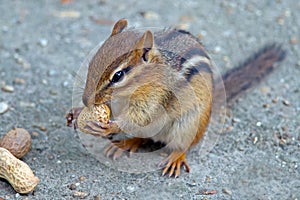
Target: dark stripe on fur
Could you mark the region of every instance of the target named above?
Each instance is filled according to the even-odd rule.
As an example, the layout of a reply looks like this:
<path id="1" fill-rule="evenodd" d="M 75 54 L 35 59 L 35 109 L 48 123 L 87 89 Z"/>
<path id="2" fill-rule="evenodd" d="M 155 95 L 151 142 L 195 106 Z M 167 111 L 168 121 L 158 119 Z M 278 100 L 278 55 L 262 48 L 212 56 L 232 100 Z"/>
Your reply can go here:
<path id="1" fill-rule="evenodd" d="M 202 62 L 199 63 L 199 64 L 190 68 L 186 70 L 185 75 L 186 80 L 189 82 L 193 76 L 201 72 L 212 73 L 211 69 L 209 64 Z"/>
<path id="2" fill-rule="evenodd" d="M 200 61 L 199 63 L 198 63 L 194 66 L 192 66 L 183 70 L 186 70 L 185 73 L 184 72 L 187 81 L 190 81 L 193 76 L 201 72 L 212 73 L 211 67 L 209 64 Z M 199 48 L 197 48 L 195 47 L 188 50 L 180 60 L 180 64 L 181 68 L 184 68 L 183 65 L 188 62 L 189 62 L 189 59 L 191 59 L 196 56 L 207 57 L 205 58 L 209 59 L 208 54 L 207 56 L 206 52 Z"/>
<path id="3" fill-rule="evenodd" d="M 176 31 L 180 32 L 179 33 L 191 35 L 191 33 L 185 30 L 180 29 Z"/>
<path id="4" fill-rule="evenodd" d="M 172 31 L 163 37 L 158 39 L 162 40 L 161 41 L 165 42 L 169 40 L 173 40 L 172 39 L 179 36 L 180 35 L 182 34 L 176 30 L 174 30 Z"/>
<path id="5" fill-rule="evenodd" d="M 210 59 L 208 55 L 207 56 L 206 52 L 199 48 L 195 48 L 197 47 L 193 48 L 192 48 L 187 51 L 180 60 L 180 66 L 182 66 L 186 61 L 194 56 L 198 55 L 203 57 L 207 57 L 205 58 Z"/>

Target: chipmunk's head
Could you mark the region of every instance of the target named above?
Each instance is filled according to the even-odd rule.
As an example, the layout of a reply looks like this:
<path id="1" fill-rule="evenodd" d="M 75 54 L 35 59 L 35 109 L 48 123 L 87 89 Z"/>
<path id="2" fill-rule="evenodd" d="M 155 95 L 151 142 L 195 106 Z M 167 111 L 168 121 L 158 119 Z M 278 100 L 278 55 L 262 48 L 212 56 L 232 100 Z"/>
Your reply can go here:
<path id="1" fill-rule="evenodd" d="M 98 104 L 106 103 L 112 100 L 114 94 L 120 97 L 125 94 L 132 88 L 146 81 L 152 76 L 148 73 L 153 69 L 147 69 L 147 64 L 157 64 L 162 63 L 162 59 L 155 47 L 154 37 L 151 31 L 140 32 L 135 29 L 131 29 L 124 31 L 127 25 L 127 20 L 121 18 L 114 26 L 111 35 L 103 44 L 90 62 L 88 72 L 86 83 L 83 96 L 83 103 L 87 106 Z"/>

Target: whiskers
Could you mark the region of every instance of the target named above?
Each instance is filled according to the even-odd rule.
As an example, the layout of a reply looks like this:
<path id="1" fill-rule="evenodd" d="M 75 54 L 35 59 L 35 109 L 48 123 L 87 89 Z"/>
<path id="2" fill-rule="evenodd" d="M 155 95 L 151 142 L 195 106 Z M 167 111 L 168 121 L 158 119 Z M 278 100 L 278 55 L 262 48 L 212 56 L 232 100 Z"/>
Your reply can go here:
<path id="1" fill-rule="evenodd" d="M 78 106 L 82 101 L 82 96 L 84 91 L 85 85 L 85 79 L 84 75 L 81 74 L 83 73 L 79 73 L 75 71 L 70 72 L 70 73 L 74 79 L 74 81 L 72 87 L 72 102 L 73 106 Z"/>
<path id="2" fill-rule="evenodd" d="M 84 76 L 80 73 L 73 71 L 71 73 L 72 77 L 73 75 L 74 81 L 74 87 L 79 88 L 83 91 L 85 86 L 85 78 L 87 77 L 82 77 Z"/>

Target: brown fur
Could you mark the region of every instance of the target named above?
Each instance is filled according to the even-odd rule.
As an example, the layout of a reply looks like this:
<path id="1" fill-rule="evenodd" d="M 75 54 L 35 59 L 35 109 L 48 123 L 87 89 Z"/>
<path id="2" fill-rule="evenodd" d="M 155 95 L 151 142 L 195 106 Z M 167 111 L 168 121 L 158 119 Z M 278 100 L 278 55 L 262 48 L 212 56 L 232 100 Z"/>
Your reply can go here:
<path id="1" fill-rule="evenodd" d="M 90 63 L 82 102 L 87 106 L 104 103 L 110 104 L 114 118 L 113 122 L 124 132 L 129 133 L 135 137 L 148 138 L 165 143 L 172 152 L 164 172 L 176 164 L 176 177 L 178 174 L 178 164 L 185 159 L 185 152 L 192 146 L 198 143 L 203 137 L 209 122 L 212 106 L 213 98 L 220 99 L 221 81 L 215 87 L 214 92 L 210 59 L 203 46 L 196 38 L 186 31 L 170 29 L 154 33 L 148 31 L 141 33 L 135 30 L 124 31 L 128 21 L 122 19 L 116 23 L 110 36 L 98 51 Z M 283 52 L 278 46 L 269 46 L 239 68 L 231 70 L 223 76 L 227 96 L 227 100 L 232 100 L 241 92 L 253 85 L 254 82 L 260 80 L 272 70 L 273 64 L 283 58 Z M 116 72 L 129 68 L 122 80 L 112 84 L 111 80 Z M 174 155 L 179 155 L 178 159 L 174 157 Z"/>

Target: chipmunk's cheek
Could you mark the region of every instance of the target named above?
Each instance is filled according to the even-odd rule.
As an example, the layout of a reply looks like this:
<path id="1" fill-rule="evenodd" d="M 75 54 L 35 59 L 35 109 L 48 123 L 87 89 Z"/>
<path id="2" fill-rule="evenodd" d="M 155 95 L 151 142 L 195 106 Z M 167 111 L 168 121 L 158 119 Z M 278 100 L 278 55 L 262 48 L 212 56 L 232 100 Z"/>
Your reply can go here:
<path id="1" fill-rule="evenodd" d="M 127 100 L 126 102 L 126 97 L 122 99 L 120 98 L 121 99 L 117 99 L 113 101 L 112 101 L 110 106 L 111 108 L 112 117 L 110 117 L 114 120 L 119 118 L 122 114 L 122 113 L 126 113 L 127 109 L 128 111 L 129 104 Z"/>

